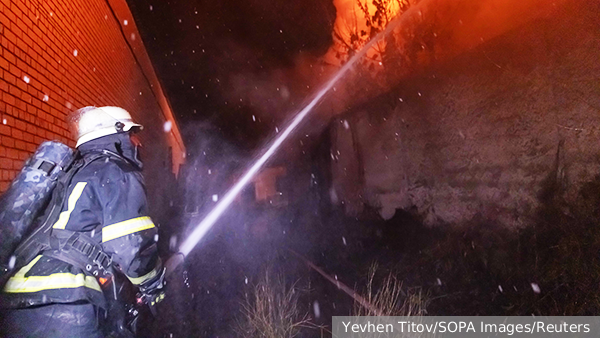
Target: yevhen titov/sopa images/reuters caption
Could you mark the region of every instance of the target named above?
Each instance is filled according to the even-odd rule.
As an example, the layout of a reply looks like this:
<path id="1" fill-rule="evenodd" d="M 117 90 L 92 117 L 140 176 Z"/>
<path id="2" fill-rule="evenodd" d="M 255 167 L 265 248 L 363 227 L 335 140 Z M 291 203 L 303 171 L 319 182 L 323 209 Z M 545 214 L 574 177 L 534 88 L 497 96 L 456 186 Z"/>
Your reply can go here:
<path id="1" fill-rule="evenodd" d="M 333 317 L 333 333 L 335 337 L 447 337 L 451 338 L 468 337 L 476 338 L 483 337 L 520 337 L 524 336 L 543 337 L 596 337 L 600 331 L 600 317 L 471 317 L 421 317 L 355 316 L 353 317 Z"/>

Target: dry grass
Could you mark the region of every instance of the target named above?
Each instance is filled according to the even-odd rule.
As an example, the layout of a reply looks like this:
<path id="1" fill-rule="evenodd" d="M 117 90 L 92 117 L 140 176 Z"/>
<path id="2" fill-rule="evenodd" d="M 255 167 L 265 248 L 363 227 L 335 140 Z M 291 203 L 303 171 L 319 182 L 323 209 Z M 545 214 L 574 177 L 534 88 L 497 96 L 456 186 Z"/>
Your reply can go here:
<path id="1" fill-rule="evenodd" d="M 298 336 L 303 329 L 310 329 L 319 328 L 311 320 L 310 316 L 306 312 L 302 312 L 299 308 L 298 301 L 301 291 L 295 283 L 289 286 L 287 286 L 283 278 L 279 277 L 272 279 L 268 270 L 263 279 L 257 284 L 249 295 L 247 293 L 245 301 L 242 305 L 243 318 L 238 323 L 238 333 L 242 336 L 248 338 L 290 338 Z"/>
<path id="2" fill-rule="evenodd" d="M 419 288 L 410 288 L 405 290 L 402 283 L 391 272 L 384 278 L 379 288 L 375 292 L 374 285 L 375 277 L 379 266 L 375 263 L 370 266 L 367 286 L 364 295 L 365 300 L 372 305 L 376 310 L 376 312 L 356 302 L 353 311 L 353 315 L 360 316 L 374 316 L 378 315 L 385 316 L 421 316 L 426 314 L 426 309 L 429 302 L 429 296 Z"/>

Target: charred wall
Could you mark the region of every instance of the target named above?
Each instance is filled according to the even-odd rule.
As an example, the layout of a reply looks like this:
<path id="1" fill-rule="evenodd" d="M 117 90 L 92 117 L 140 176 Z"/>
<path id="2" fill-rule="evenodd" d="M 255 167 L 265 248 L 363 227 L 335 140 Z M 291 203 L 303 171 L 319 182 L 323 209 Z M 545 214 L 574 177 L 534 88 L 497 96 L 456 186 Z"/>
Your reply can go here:
<path id="1" fill-rule="evenodd" d="M 378 208 L 382 217 L 391 218 L 396 208 L 417 210 L 427 224 L 462 223 L 477 217 L 509 226 L 526 225 L 541 205 L 540 196 L 551 182 L 553 191 L 568 203 L 576 200 L 581 187 L 600 173 L 600 115 L 599 68 L 600 38 L 596 1 L 567 3 L 556 15 L 528 23 L 428 71 L 404 80 L 398 86 L 360 106 L 356 107 L 332 123 L 332 153 L 333 191 L 348 213 L 360 214 L 365 205 Z"/>

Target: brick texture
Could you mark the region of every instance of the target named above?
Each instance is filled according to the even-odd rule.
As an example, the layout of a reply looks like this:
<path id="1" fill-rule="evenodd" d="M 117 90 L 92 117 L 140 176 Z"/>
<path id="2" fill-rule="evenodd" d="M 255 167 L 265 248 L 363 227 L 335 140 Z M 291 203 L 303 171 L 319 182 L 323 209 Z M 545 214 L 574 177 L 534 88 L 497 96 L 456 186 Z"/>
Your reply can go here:
<path id="1" fill-rule="evenodd" d="M 176 127 L 167 134 L 163 130 L 163 124 L 173 116 L 154 73 L 140 39 L 129 41 L 132 29 L 139 37 L 135 24 L 125 0 L 1 0 L 0 5 L 0 192 L 4 192 L 23 164 L 40 143 L 46 140 L 58 140 L 73 147 L 75 143 L 70 134 L 65 119 L 68 114 L 78 108 L 89 105 L 111 105 L 120 106 L 131 112 L 134 118 L 146 126 L 141 136 L 145 143 L 146 182 L 169 182 L 164 176 L 172 176 L 184 157 L 185 150 Z M 150 183 L 149 189 L 160 195 L 161 183 Z"/>

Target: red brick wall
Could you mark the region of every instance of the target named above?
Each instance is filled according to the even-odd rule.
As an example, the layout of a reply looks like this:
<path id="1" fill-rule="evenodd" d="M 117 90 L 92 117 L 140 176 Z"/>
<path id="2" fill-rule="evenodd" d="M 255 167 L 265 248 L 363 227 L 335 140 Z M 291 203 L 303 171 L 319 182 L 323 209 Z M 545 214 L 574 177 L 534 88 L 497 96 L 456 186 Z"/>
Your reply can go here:
<path id="1" fill-rule="evenodd" d="M 141 138 L 146 144 L 146 180 L 151 182 L 154 177 L 162 178 L 176 171 L 185 156 L 185 149 L 168 105 L 144 48 L 125 0 L 41 0 L 0 0 L 0 192 L 4 191 L 22 166 L 24 161 L 43 140 L 58 140 L 74 146 L 64 119 L 69 112 L 86 105 L 111 105 L 120 106 L 131 112 L 134 118 L 146 126 Z M 165 133 L 162 127 L 166 121 L 172 121 L 173 129 Z M 154 189 L 160 189 L 155 182 Z"/>

